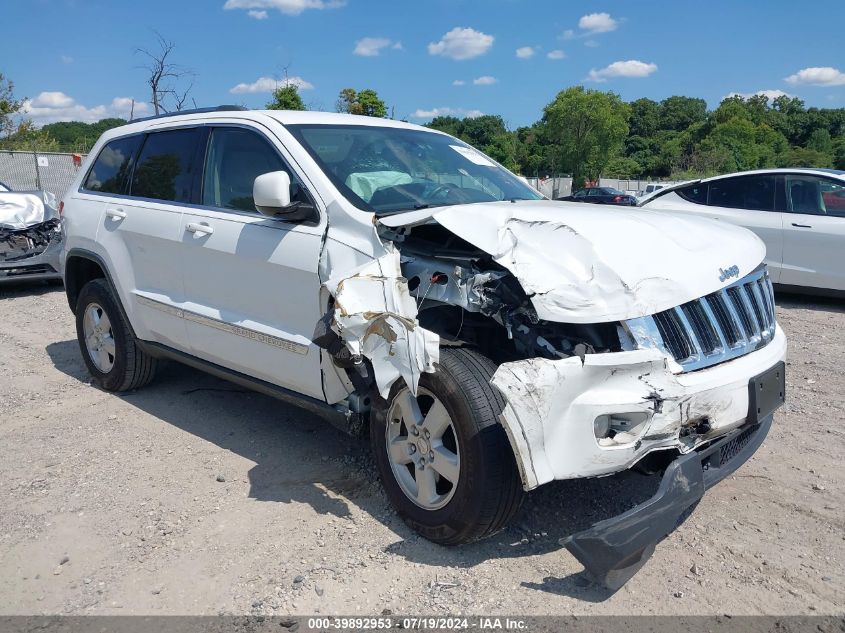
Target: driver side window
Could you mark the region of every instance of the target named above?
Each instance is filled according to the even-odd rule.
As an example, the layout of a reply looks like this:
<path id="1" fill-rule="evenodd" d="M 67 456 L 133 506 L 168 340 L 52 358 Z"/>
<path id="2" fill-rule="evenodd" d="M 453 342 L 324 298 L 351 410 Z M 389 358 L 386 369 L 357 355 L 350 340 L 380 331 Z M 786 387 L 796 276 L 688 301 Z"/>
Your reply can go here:
<path id="1" fill-rule="evenodd" d="M 259 134 L 242 128 L 221 128 L 212 129 L 208 149 L 203 184 L 202 205 L 219 208 L 247 211 L 256 211 L 253 196 L 253 186 L 256 176 L 275 171 L 288 171 L 280 156 Z"/>

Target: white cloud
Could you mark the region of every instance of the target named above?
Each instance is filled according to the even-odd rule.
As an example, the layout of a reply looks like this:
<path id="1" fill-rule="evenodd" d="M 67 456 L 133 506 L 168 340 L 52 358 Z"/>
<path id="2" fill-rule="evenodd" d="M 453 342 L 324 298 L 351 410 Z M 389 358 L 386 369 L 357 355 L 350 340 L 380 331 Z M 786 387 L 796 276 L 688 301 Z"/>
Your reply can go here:
<path id="1" fill-rule="evenodd" d="M 63 64 L 69 64 L 73 63 L 74 59 L 73 57 L 66 55 L 61 55 L 60 58 Z"/>
<path id="2" fill-rule="evenodd" d="M 289 84 L 294 85 L 300 90 L 309 90 L 315 88 L 311 83 L 297 76 L 292 76 L 285 80 L 281 80 L 270 77 L 261 77 L 254 82 L 250 83 L 239 83 L 228 91 L 233 94 L 260 93 L 268 93 L 272 92 L 281 85 Z"/>
<path id="3" fill-rule="evenodd" d="M 581 17 L 578 24 L 579 28 L 590 33 L 604 33 L 614 31 L 618 26 L 618 21 L 605 12 L 585 15 Z"/>
<path id="4" fill-rule="evenodd" d="M 559 50 L 553 50 L 548 53 L 547 58 L 551 60 L 560 60 L 566 58 L 566 55 L 564 51 L 557 49 Z"/>
<path id="5" fill-rule="evenodd" d="M 345 4 L 345 0 L 226 0 L 223 8 L 228 10 L 235 9 L 257 10 L 274 9 L 288 15 L 298 15 L 307 10 L 312 9 L 326 9 L 339 7 Z"/>
<path id="6" fill-rule="evenodd" d="M 462 118 L 475 118 L 484 115 L 480 110 L 468 110 L 461 108 L 440 107 L 442 108 L 434 108 L 429 110 L 419 109 L 412 113 L 409 117 L 417 119 L 429 119 L 440 116 L 454 116 Z"/>
<path id="7" fill-rule="evenodd" d="M 467 83 L 463 80 L 457 79 L 452 82 L 453 87 L 454 86 L 463 86 Z"/>
<path id="8" fill-rule="evenodd" d="M 467 60 L 483 55 L 492 47 L 495 37 L 469 28 L 456 27 L 444 35 L 440 41 L 428 44 L 429 55 L 439 55 L 457 60 Z"/>
<path id="9" fill-rule="evenodd" d="M 388 38 L 372 37 L 366 37 L 357 41 L 353 52 L 355 55 L 369 57 L 379 56 L 382 50 L 389 47 L 397 50 L 401 50 L 402 46 L 401 42 L 395 42 Z"/>
<path id="10" fill-rule="evenodd" d="M 477 86 L 487 86 L 492 85 L 498 83 L 498 79 L 492 76 L 482 76 L 473 80 L 473 84 Z"/>
<path id="11" fill-rule="evenodd" d="M 34 107 L 53 108 L 64 108 L 71 107 L 74 103 L 74 99 L 62 92 L 58 91 L 43 91 L 31 102 Z"/>
<path id="12" fill-rule="evenodd" d="M 536 51 L 535 47 L 527 46 L 516 49 L 516 57 L 520 59 L 529 59 L 535 55 Z"/>
<path id="13" fill-rule="evenodd" d="M 800 70 L 796 73 L 785 78 L 786 82 L 792 85 L 806 84 L 820 86 L 836 86 L 845 85 L 845 73 L 833 67 L 810 67 Z"/>
<path id="14" fill-rule="evenodd" d="M 24 101 L 23 108 L 24 114 L 39 125 L 61 121 L 70 121 L 95 122 L 105 118 L 117 117 L 128 119 L 132 108 L 133 99 L 129 97 L 116 97 L 108 104 L 98 105 L 90 108 L 78 103 L 70 96 L 58 91 L 44 91 L 33 99 Z M 134 114 L 136 118 L 149 114 L 150 108 L 148 103 L 135 101 L 134 106 Z"/>
<path id="15" fill-rule="evenodd" d="M 561 39 L 567 40 L 575 38 L 575 31 L 571 29 L 566 29 L 561 36 Z"/>
<path id="16" fill-rule="evenodd" d="M 642 78 L 650 75 L 658 70 L 657 64 L 651 63 L 647 63 L 638 60 L 616 61 L 601 70 L 591 69 L 587 78 L 588 80 L 596 82 L 604 82 L 609 78 L 623 77 L 630 78 Z"/>
<path id="17" fill-rule="evenodd" d="M 773 100 L 781 96 L 791 97 L 795 96 L 778 89 L 771 89 L 769 90 L 762 90 L 751 93 L 746 93 L 732 92 L 724 96 L 723 100 L 731 97 L 738 96 L 747 99 L 753 96 L 766 96 L 769 100 Z"/>
<path id="18" fill-rule="evenodd" d="M 249 10 L 247 13 L 248 17 L 258 20 L 266 20 L 269 16 L 267 10 Z"/>
<path id="19" fill-rule="evenodd" d="M 595 48 L 600 46 L 599 42 L 595 40 L 589 39 L 591 40 L 587 40 L 584 42 L 584 46 L 592 48 Z"/>

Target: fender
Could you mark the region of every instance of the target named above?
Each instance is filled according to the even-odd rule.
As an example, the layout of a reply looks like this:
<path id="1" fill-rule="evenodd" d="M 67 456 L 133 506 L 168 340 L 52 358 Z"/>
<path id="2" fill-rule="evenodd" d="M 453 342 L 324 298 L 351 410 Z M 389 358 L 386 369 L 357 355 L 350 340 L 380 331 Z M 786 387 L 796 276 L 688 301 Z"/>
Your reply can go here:
<path id="1" fill-rule="evenodd" d="M 74 285 L 68 283 L 68 272 L 67 261 L 72 258 L 76 257 L 90 261 L 98 265 L 103 272 L 122 317 L 124 321 L 127 325 L 133 337 L 136 337 L 135 332 L 126 312 L 114 281 L 111 272 L 104 259 L 98 254 L 86 249 L 76 247 L 69 250 L 65 258 L 64 264 L 65 282 L 65 290 L 71 312 L 75 313 L 77 296 L 75 296 L 76 290 Z"/>

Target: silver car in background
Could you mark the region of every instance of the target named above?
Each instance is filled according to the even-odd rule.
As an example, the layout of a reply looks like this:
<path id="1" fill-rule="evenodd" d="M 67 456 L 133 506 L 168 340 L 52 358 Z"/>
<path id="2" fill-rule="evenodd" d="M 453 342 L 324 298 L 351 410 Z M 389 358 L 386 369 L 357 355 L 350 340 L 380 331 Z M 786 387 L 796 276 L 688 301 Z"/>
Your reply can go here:
<path id="1" fill-rule="evenodd" d="M 0 282 L 32 280 L 44 280 L 54 283 L 61 283 L 60 263 L 61 245 L 63 239 L 61 220 L 55 196 L 47 191 L 20 192 L 0 191 Z"/>

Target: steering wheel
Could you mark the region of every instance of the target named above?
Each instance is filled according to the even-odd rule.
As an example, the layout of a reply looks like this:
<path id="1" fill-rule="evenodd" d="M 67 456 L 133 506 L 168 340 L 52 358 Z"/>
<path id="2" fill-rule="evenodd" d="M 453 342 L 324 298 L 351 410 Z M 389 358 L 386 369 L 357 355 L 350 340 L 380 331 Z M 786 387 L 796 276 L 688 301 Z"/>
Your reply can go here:
<path id="1" fill-rule="evenodd" d="M 452 186 L 448 184 L 438 184 L 434 189 L 429 192 L 428 197 L 433 198 L 437 196 L 442 194 L 446 197 L 451 190 L 452 192 Z"/>

